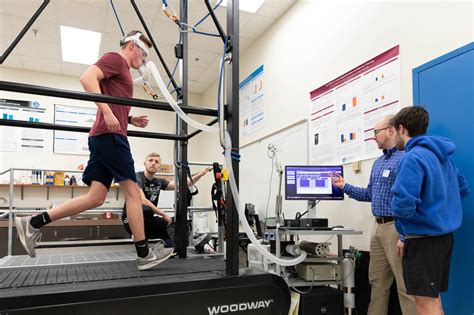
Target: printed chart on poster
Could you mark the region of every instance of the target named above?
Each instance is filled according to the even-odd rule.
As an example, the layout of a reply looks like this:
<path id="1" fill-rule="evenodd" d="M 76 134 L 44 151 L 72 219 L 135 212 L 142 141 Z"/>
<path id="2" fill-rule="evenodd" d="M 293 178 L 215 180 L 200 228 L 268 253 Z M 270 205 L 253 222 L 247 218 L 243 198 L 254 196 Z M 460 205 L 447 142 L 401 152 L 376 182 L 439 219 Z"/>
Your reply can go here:
<path id="1" fill-rule="evenodd" d="M 54 121 L 56 124 L 72 126 L 92 127 L 96 117 L 97 108 L 87 107 L 72 106 L 55 104 Z M 68 154 L 87 155 L 89 154 L 88 143 L 88 133 L 77 132 L 59 131 L 55 130 L 54 133 L 54 138 L 53 153 Z"/>
<path id="2" fill-rule="evenodd" d="M 324 85 L 310 92 L 310 98 L 311 102 L 310 111 L 309 145 L 310 163 L 315 164 L 342 164 L 360 160 L 372 158 L 378 156 L 380 152 L 374 140 L 374 124 L 387 115 L 394 114 L 400 109 L 400 71 L 399 46 L 396 46 Z"/>
<path id="3" fill-rule="evenodd" d="M 246 136 L 265 126 L 264 125 L 264 65 L 263 64 L 239 84 L 240 114 L 240 136 Z"/>
<path id="4" fill-rule="evenodd" d="M 40 152 L 44 150 L 45 146 L 45 130 L 3 126 L 0 129 L 0 151 L 33 152 Z M 46 118 L 46 109 L 41 107 L 40 102 L 36 101 L 0 99 L 0 119 L 17 120 L 33 122 L 45 122 Z"/>

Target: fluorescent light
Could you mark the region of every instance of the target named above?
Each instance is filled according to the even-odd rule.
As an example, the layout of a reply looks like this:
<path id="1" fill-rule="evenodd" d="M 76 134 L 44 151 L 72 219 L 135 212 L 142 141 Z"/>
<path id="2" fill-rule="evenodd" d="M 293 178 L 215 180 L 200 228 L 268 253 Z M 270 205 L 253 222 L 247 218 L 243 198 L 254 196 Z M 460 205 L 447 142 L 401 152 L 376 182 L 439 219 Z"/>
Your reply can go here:
<path id="1" fill-rule="evenodd" d="M 61 42 L 62 50 L 62 60 L 68 62 L 84 64 L 90 65 L 94 63 L 98 60 L 99 51 L 101 39 L 101 33 L 60 25 Z"/>
<path id="2" fill-rule="evenodd" d="M 239 10 L 248 12 L 253 13 L 255 13 L 262 5 L 265 1 L 266 0 L 240 0 L 239 3 Z M 221 6 L 227 7 L 227 0 L 223 0 L 221 4 Z M 217 0 L 217 4 L 218 2 L 220 0 Z"/>

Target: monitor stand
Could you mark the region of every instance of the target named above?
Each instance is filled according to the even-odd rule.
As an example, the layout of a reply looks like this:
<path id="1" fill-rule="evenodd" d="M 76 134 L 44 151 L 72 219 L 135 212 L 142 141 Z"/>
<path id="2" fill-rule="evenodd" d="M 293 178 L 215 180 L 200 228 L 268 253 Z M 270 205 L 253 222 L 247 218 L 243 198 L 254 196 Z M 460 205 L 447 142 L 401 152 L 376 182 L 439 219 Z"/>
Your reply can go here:
<path id="1" fill-rule="evenodd" d="M 316 218 L 316 208 L 318 201 L 308 201 L 307 207 L 308 206 L 307 218 Z M 314 202 L 314 205 L 315 206 L 311 207 L 313 204 Z"/>

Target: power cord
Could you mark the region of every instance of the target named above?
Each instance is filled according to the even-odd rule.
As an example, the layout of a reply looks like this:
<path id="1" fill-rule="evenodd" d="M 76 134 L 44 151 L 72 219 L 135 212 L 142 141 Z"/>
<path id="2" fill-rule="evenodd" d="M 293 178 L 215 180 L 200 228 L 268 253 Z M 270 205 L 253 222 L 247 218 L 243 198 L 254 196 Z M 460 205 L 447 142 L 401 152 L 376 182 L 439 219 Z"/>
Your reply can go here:
<path id="1" fill-rule="evenodd" d="M 296 213 L 295 218 L 297 220 L 304 216 L 304 215 L 308 213 L 308 211 L 313 209 L 321 200 L 314 200 L 313 204 L 310 207 L 310 209 L 301 214 L 302 213 L 298 212 Z"/>
<path id="2" fill-rule="evenodd" d="M 291 281 L 289 277 L 285 271 L 285 268 L 282 269 L 283 275 L 283 277 L 291 288 L 295 291 L 300 294 L 308 294 L 313 289 L 314 285 L 314 271 L 312 267 L 309 267 L 309 271 L 310 270 L 312 275 L 311 280 L 311 284 L 310 288 L 306 291 L 304 291 L 297 289 Z"/>
<path id="3" fill-rule="evenodd" d="M 271 162 L 272 167 L 271 170 L 271 174 L 269 182 L 269 189 L 267 202 L 266 206 L 265 217 L 265 226 L 267 226 L 268 211 L 270 198 L 271 196 L 272 185 L 272 181 L 274 169 L 274 160 L 275 154 L 273 153 L 271 157 L 268 153 L 270 152 L 267 152 L 267 156 L 271 158 L 272 160 L 272 164 Z"/>

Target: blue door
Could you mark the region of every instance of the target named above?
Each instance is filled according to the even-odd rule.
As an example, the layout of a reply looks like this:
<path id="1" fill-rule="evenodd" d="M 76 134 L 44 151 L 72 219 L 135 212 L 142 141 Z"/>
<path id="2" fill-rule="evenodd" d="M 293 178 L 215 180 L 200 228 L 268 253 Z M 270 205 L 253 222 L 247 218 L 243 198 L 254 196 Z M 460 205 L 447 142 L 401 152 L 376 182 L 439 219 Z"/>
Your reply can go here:
<path id="1" fill-rule="evenodd" d="M 425 105 L 430 115 L 429 133 L 445 136 L 453 140 L 457 147 L 454 157 L 455 163 L 470 185 L 471 195 L 463 201 L 463 224 L 455 233 L 455 240 L 453 257 L 450 272 L 449 291 L 442 295 L 442 301 L 447 315 L 468 314 L 474 314 L 474 192 L 474 63 L 474 42 L 413 69 L 413 85 L 414 105 Z"/>

